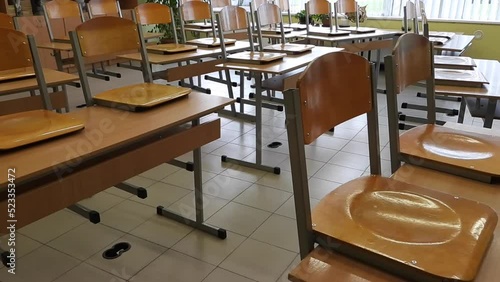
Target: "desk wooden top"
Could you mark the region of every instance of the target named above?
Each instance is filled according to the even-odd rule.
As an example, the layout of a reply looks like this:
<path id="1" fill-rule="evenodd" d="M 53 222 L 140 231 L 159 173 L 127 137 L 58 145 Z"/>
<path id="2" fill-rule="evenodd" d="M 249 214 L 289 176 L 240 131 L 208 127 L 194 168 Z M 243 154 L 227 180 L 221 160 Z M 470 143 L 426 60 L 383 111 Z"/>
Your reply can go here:
<path id="1" fill-rule="evenodd" d="M 446 43 L 442 45 L 435 45 L 435 50 L 448 51 L 463 53 L 472 43 L 475 37 L 471 35 L 454 35 L 450 40 L 446 41 Z"/>
<path id="2" fill-rule="evenodd" d="M 38 48 L 45 49 L 60 51 L 72 51 L 72 47 L 70 43 L 58 42 L 48 42 L 44 43 L 38 43 L 37 46 Z"/>
<path id="3" fill-rule="evenodd" d="M 292 31 L 284 34 L 285 39 L 296 38 L 304 38 L 305 34 L 306 36 L 306 32 L 305 30 L 302 30 L 298 31 Z M 280 33 L 274 33 L 266 32 L 262 32 L 262 37 L 265 38 L 271 38 L 280 39 L 282 38 Z M 254 37 L 258 38 L 258 35 L 256 31 L 253 34 Z"/>
<path id="4" fill-rule="evenodd" d="M 386 38 L 398 35 L 399 33 L 396 31 L 378 29 L 374 31 L 376 32 L 366 33 L 352 34 L 344 36 L 326 36 L 308 35 L 305 33 L 300 37 L 304 38 L 323 41 L 328 42 L 338 42 L 354 40 L 359 40 L 375 38 L 379 37 Z"/>
<path id="5" fill-rule="evenodd" d="M 485 77 L 489 82 L 489 84 L 486 84 L 481 87 L 474 87 L 452 86 L 436 85 L 436 93 L 440 94 L 455 95 L 459 95 L 468 97 L 491 98 L 500 99 L 500 82 L 498 78 L 500 77 L 500 62 L 493 60 L 485 60 L 473 59 L 476 63 L 478 70 L 482 72 Z"/>
<path id="6" fill-rule="evenodd" d="M 180 62 L 190 60 L 196 60 L 202 58 L 212 57 L 220 55 L 222 52 L 221 48 L 203 48 L 199 47 L 196 51 L 184 52 L 173 54 L 162 54 L 148 53 L 148 59 L 151 64 L 166 64 Z M 227 52 L 236 52 L 243 51 L 249 49 L 250 45 L 248 42 L 236 41 L 235 45 L 227 45 L 226 48 Z M 133 54 L 118 55 L 117 58 L 127 59 L 133 61 L 142 61 L 142 57 L 140 53 L 131 53 Z"/>
<path id="7" fill-rule="evenodd" d="M 155 134 L 204 116 L 221 109 L 227 105 L 233 103 L 232 99 L 193 92 L 190 95 L 144 112 L 130 112 L 97 106 L 86 108 L 66 114 L 72 117 L 82 120 L 85 124 L 85 128 L 81 131 L 70 135 L 25 147 L 18 150 L 6 152 L 0 152 L 0 171 L 6 172 L 8 168 L 16 168 L 16 182 L 18 186 L 27 181 L 31 181 L 37 178 L 53 174 L 60 175 L 69 164 L 81 163 L 91 158 L 95 158 L 109 152 L 148 138 Z M 0 191 L 5 190 L 7 179 L 7 173 L 1 173 L 0 178 Z"/>
<path id="8" fill-rule="evenodd" d="M 281 60 L 272 63 L 259 65 L 255 64 L 235 63 L 229 62 L 217 65 L 217 67 L 224 69 L 240 70 L 245 71 L 253 71 L 263 73 L 277 74 L 281 74 L 289 72 L 307 65 L 312 61 L 317 58 L 328 53 L 342 51 L 342 48 L 328 47 L 317 46 L 310 51 L 302 54 L 294 55 L 288 55 Z"/>
<path id="9" fill-rule="evenodd" d="M 4 95 L 26 91 L 36 89 L 38 89 L 38 84 L 35 78 L 30 78 L 28 79 L 17 80 L 6 82 L 0 83 L 0 95 Z M 43 69 L 44 74 L 48 87 L 56 86 L 80 80 L 79 76 L 72 74 L 51 69 Z"/>

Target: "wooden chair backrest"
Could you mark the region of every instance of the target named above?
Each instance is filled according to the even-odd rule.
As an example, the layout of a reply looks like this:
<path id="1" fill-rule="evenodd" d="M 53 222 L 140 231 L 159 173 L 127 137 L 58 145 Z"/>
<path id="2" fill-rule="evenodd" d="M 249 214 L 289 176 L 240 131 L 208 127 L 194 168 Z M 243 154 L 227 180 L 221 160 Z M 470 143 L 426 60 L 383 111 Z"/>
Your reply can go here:
<path id="1" fill-rule="evenodd" d="M 277 4 L 283 12 L 284 11 L 289 11 L 290 5 L 288 0 L 279 0 L 274 3 Z"/>
<path id="2" fill-rule="evenodd" d="M 138 5 L 134 9 L 135 13 L 137 22 L 141 24 L 168 24 L 172 22 L 171 10 L 168 6 L 157 3 L 146 3 Z"/>
<path id="3" fill-rule="evenodd" d="M 350 13 L 357 12 L 357 4 L 356 0 L 337 0 L 337 5 L 338 9 L 337 12 L 340 13 Z"/>
<path id="4" fill-rule="evenodd" d="M 47 15 L 49 19 L 56 19 L 75 18 L 79 18 L 81 17 L 79 4 L 77 2 L 70 0 L 52 0 L 44 4 Z"/>
<path id="5" fill-rule="evenodd" d="M 218 24 L 219 24 L 223 32 L 247 29 L 248 27 L 248 18 L 246 10 L 244 8 L 236 6 L 227 6 L 223 7 L 219 13 L 219 20 Z"/>
<path id="6" fill-rule="evenodd" d="M 334 52 L 322 56 L 314 60 L 301 75 L 297 82 L 297 88 L 300 94 L 302 120 L 304 135 L 304 143 L 309 144 L 326 132 L 337 125 L 357 116 L 370 112 L 373 106 L 372 95 L 373 88 L 372 83 L 370 62 L 365 58 L 355 54 L 344 52 Z M 324 71 L 326 70 L 336 70 L 334 71 Z"/>
<path id="7" fill-rule="evenodd" d="M 231 0 L 212 0 L 211 3 L 212 7 L 218 7 L 216 8 L 221 7 L 230 6 L 232 5 Z"/>
<path id="8" fill-rule="evenodd" d="M 282 19 L 281 10 L 276 4 L 268 3 L 268 2 L 261 5 L 257 8 L 257 12 L 259 20 L 259 24 L 262 26 L 273 24 L 275 24 L 282 23 Z"/>
<path id="9" fill-rule="evenodd" d="M 185 21 L 193 21 L 200 20 L 211 19 L 212 15 L 211 14 L 211 8 L 209 3 L 200 1 L 191 1 L 184 3 L 181 7 L 182 19 Z"/>
<path id="10" fill-rule="evenodd" d="M 83 57 L 99 56 L 115 54 L 128 51 L 140 49 L 141 45 L 139 33 L 137 26 L 132 20 L 116 17 L 105 16 L 92 19 L 78 26 L 75 30 L 81 51 Z"/>
<path id="11" fill-rule="evenodd" d="M 307 9 L 305 10 L 307 11 L 309 15 L 323 14 L 327 14 L 330 13 L 330 2 L 327 0 L 309 0 L 306 4 Z"/>
<path id="12" fill-rule="evenodd" d="M 254 11 L 258 8 L 263 4 L 268 3 L 268 0 L 252 0 L 250 3 L 250 4 L 252 7 Z"/>
<path id="13" fill-rule="evenodd" d="M 412 33 L 408 33 L 401 36 L 398 40 L 392 52 L 393 60 L 395 84 L 395 93 L 398 94 L 402 92 L 405 88 L 418 82 L 427 80 L 433 77 L 432 64 L 433 53 L 432 48 L 432 43 L 424 36 Z"/>
<path id="14" fill-rule="evenodd" d="M 24 33 L 8 28 L 0 28 L 0 46 L 2 46 L 2 49 L 0 53 L 0 71 L 4 71 L 23 68 L 29 67 L 33 67 L 33 61 L 31 51 L 29 46 L 27 37 Z"/>
<path id="15" fill-rule="evenodd" d="M 121 15 L 121 11 L 119 11 L 118 5 L 116 0 L 90 0 L 88 3 L 88 8 L 89 12 L 92 16 L 111 15 L 117 15 L 115 14 Z"/>
<path id="16" fill-rule="evenodd" d="M 9 14 L 0 13 L 0 28 L 15 29 L 14 22 L 12 16 L 8 15 Z"/>

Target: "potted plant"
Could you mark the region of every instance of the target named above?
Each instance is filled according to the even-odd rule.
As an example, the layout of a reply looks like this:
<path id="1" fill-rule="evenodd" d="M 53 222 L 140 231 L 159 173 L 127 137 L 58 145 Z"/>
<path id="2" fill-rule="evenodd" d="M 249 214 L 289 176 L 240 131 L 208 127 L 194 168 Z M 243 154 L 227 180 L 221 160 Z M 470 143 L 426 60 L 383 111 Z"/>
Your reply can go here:
<path id="1" fill-rule="evenodd" d="M 299 24 L 306 24 L 306 12 L 305 10 L 301 10 L 301 11 L 295 14 L 295 18 L 297 18 L 299 22 Z"/>

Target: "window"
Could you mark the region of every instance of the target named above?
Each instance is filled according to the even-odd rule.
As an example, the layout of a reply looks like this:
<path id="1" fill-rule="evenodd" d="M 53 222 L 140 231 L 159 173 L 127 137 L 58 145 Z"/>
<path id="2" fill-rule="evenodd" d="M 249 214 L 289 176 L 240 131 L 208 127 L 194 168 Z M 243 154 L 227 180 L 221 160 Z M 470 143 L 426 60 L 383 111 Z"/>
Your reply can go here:
<path id="1" fill-rule="evenodd" d="M 428 19 L 468 20 L 473 21 L 500 21 L 500 0 L 422 0 L 427 14 Z M 357 0 L 360 6 L 367 5 L 367 12 L 368 16 L 403 17 L 403 8 L 407 0 Z M 304 9 L 304 5 L 307 0 L 290 0 L 291 10 L 294 13 Z M 331 0 L 332 4 L 335 1 Z"/>

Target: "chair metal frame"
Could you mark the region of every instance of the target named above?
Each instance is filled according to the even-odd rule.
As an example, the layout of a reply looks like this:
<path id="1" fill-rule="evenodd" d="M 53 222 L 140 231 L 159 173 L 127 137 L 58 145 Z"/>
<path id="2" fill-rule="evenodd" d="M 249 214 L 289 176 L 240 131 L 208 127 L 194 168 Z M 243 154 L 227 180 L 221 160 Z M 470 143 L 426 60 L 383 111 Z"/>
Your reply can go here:
<path id="1" fill-rule="evenodd" d="M 220 12 L 216 16 L 216 20 L 218 23 L 218 31 L 219 39 L 221 43 L 222 59 L 227 59 L 227 53 L 224 35 L 224 32 L 231 31 L 242 30 L 238 28 L 236 29 L 224 29 L 222 23 L 221 18 L 225 13 L 225 11 L 231 9 L 235 11 L 239 10 L 241 11 L 243 10 L 246 16 L 246 27 L 242 28 L 246 28 L 250 45 L 250 50 L 253 51 L 255 50 L 254 43 L 252 39 L 252 30 L 251 26 L 250 19 L 247 12 L 243 8 L 236 6 L 227 6 L 222 8 Z M 231 78 L 229 69 L 225 69 L 225 72 L 227 83 L 229 98 L 234 99 Z M 240 99 L 243 99 L 244 95 L 244 76 L 243 72 L 240 72 Z M 234 115 L 237 112 L 234 104 L 231 105 L 231 110 Z M 240 101 L 240 112 L 243 113 L 244 104 Z"/>
<path id="2" fill-rule="evenodd" d="M 332 18 L 332 4 L 327 0 L 310 0 L 305 3 L 306 21 L 306 30 L 308 35 L 309 33 L 309 26 L 310 24 L 309 19 L 312 14 L 310 13 L 319 14 L 325 14 L 329 16 L 330 20 L 330 24 L 329 29 L 330 27 L 330 32 L 333 32 Z M 316 9 L 316 7 L 312 8 L 313 11 L 311 11 L 311 2 L 315 3 L 319 1 L 326 2 L 328 7 L 328 11 L 324 11 L 321 9 Z M 316 11 L 319 10 L 321 11 Z"/>
<path id="3" fill-rule="evenodd" d="M 48 5 L 55 5 L 55 3 L 58 3 L 58 0 L 54 0 L 54 1 L 47 2 L 42 5 L 43 13 L 44 17 L 47 27 L 49 35 L 50 40 L 53 42 L 61 42 L 66 43 L 70 42 L 66 40 L 62 40 L 54 38 L 51 21 L 49 20 L 54 19 L 60 19 L 65 20 L 65 18 L 62 18 L 50 17 L 49 13 L 46 7 Z M 75 18 L 80 18 L 81 22 L 81 23 L 85 22 L 85 19 L 82 7 L 78 2 L 72 1 L 70 0 L 66 2 L 68 2 L 78 6 L 79 14 L 80 15 L 74 15 Z"/>
<path id="4" fill-rule="evenodd" d="M 395 64 L 394 59 L 396 48 L 394 50 L 391 55 L 384 57 L 386 84 L 386 91 L 389 133 L 391 162 L 391 169 L 392 173 L 396 172 L 401 166 L 399 136 L 399 117 L 397 95 L 401 93 L 404 90 L 397 86 L 396 77 L 396 71 L 398 67 Z M 435 104 L 435 92 L 434 69 L 434 65 L 433 44 L 429 40 L 429 53 L 431 65 L 431 69 L 426 80 L 427 106 L 427 123 L 432 124 L 436 123 Z M 409 33 L 402 36 L 398 41 L 402 40 L 407 36 L 420 36 L 416 34 Z"/>
<path id="5" fill-rule="evenodd" d="M 16 33 L 17 35 L 21 35 L 26 38 L 27 42 L 21 42 L 18 48 L 28 48 L 31 55 L 32 64 L 30 65 L 33 67 L 38 86 L 39 86 L 40 95 L 42 99 L 45 110 L 53 110 L 53 106 L 49 95 L 48 88 L 44 75 L 43 70 L 42 64 L 40 59 L 34 35 L 27 35 L 19 31 L 5 28 L 1 28 L 1 29 Z"/>
<path id="6" fill-rule="evenodd" d="M 94 105 L 90 87 L 88 81 L 87 74 L 85 70 L 84 54 L 82 54 L 77 31 L 70 31 L 70 38 L 72 46 L 74 53 L 75 61 L 75 65 L 78 71 L 78 73 L 81 79 L 81 83 L 84 94 L 86 105 L 89 107 Z M 138 38 L 140 41 L 139 51 L 140 51 L 142 59 L 141 67 L 142 69 L 144 82 L 151 83 L 153 82 L 152 73 L 150 66 L 145 44 L 142 28 L 142 24 L 138 23 L 134 23 L 138 32 Z M 92 19 L 86 22 L 87 23 L 91 21 L 99 20 L 100 16 L 99 18 Z M 101 18 L 108 18 L 107 16 Z"/>
<path id="7" fill-rule="evenodd" d="M 339 30 L 338 15 L 338 13 L 343 13 L 354 12 L 356 15 L 356 29 L 360 28 L 359 27 L 359 6 L 357 1 L 355 0 L 339 0 L 334 3 L 334 17 L 336 30 Z M 355 11 L 350 10 L 346 10 L 343 6 L 346 1 L 350 1 L 354 6 Z"/>
<path id="8" fill-rule="evenodd" d="M 493 180 L 494 176 L 468 168 L 469 164 L 467 166 L 451 165 L 443 161 L 437 161 L 425 158 L 425 156 L 416 156 L 410 155 L 403 157 L 400 150 L 399 137 L 397 94 L 400 94 L 407 86 L 412 85 L 405 81 L 405 85 L 400 86 L 399 77 L 400 75 L 397 70 L 402 67 L 400 63 L 395 58 L 397 54 L 399 43 L 406 38 L 414 37 L 425 41 L 428 47 L 425 52 L 429 57 L 429 69 L 426 68 L 425 74 L 421 74 L 417 77 L 413 75 L 411 83 L 415 84 L 420 81 L 425 81 L 427 103 L 426 107 L 427 113 L 427 118 L 423 121 L 428 125 L 436 125 L 436 104 L 435 100 L 436 96 L 435 89 L 434 60 L 433 43 L 427 37 L 413 33 L 408 33 L 401 36 L 391 55 L 385 57 L 385 69 L 387 93 L 387 104 L 389 127 L 390 155 L 391 155 L 391 169 L 393 173 L 399 169 L 402 161 L 408 163 L 459 176 L 472 179 L 483 182 L 489 183 Z M 470 166 L 474 168 L 474 162 L 470 160 Z M 455 131 L 460 135 L 461 131 Z M 413 71 L 410 73 L 414 74 L 417 72 Z"/>
<path id="9" fill-rule="evenodd" d="M 262 32 L 262 26 L 271 25 L 279 25 L 280 31 L 280 35 L 282 44 L 285 44 L 286 42 L 283 23 L 282 12 L 281 8 L 277 5 L 272 3 L 267 2 L 259 6 L 256 10 L 254 14 L 255 19 L 255 23 L 258 35 L 259 41 L 259 47 L 261 51 L 264 50 Z M 279 19 L 275 22 L 271 22 L 266 19 L 260 17 L 260 13 L 259 12 L 262 7 L 267 7 L 272 7 L 272 9 L 277 9 Z"/>
<path id="10" fill-rule="evenodd" d="M 206 24 L 207 20 L 209 20 L 211 24 L 212 37 L 215 41 L 217 37 L 216 30 L 214 23 L 214 15 L 211 3 L 202 1 L 187 1 L 179 7 L 180 20 L 181 26 L 181 33 L 183 37 L 183 43 L 187 43 L 186 36 L 185 23 L 186 21 L 184 15 L 184 10 L 186 5 L 191 5 L 190 2 L 200 3 L 204 3 L 201 5 L 207 5 L 208 10 L 210 14 L 210 18 L 202 18 L 188 19 L 188 21 L 191 20 L 203 20 Z M 195 4 L 193 5 L 197 5 L 199 4 Z"/>
<path id="11" fill-rule="evenodd" d="M 288 138 L 295 206 L 299 241 L 300 256 L 303 260 L 314 248 L 314 244 L 321 242 L 313 230 L 313 226 L 311 212 L 305 151 L 305 136 L 302 117 L 302 108 L 308 101 L 301 101 L 299 86 L 295 89 L 290 89 L 284 92 L 284 98 L 286 113 L 286 123 Z M 380 154 L 378 128 L 378 118 L 376 86 L 374 78 L 375 69 L 372 63 L 368 62 L 365 58 L 370 67 L 371 90 L 372 108 L 367 114 L 370 160 L 370 169 L 372 175 L 381 175 Z M 335 52 L 323 56 L 355 56 L 365 59 L 356 54 L 341 52 Z M 314 60 L 300 77 L 297 86 L 309 69 L 314 66 Z M 332 123 L 324 132 L 337 125 Z M 332 89 L 325 89 L 325 93 Z M 346 93 L 337 93 L 343 95 Z"/>
<path id="12" fill-rule="evenodd" d="M 178 44 L 178 39 L 177 30 L 176 26 L 175 21 L 173 18 L 174 14 L 172 7 L 157 3 L 144 3 L 135 7 L 134 10 L 133 17 L 135 22 L 141 24 L 141 25 L 162 24 L 171 24 L 172 26 L 173 31 L 174 35 L 174 42 Z M 166 7 L 169 11 L 169 15 L 165 14 L 165 22 L 152 22 L 154 21 L 142 22 L 140 21 L 138 16 L 140 12 L 139 7 L 144 6 L 149 6 L 153 8 L 155 6 L 159 7 L 158 5 L 159 5 Z"/>

